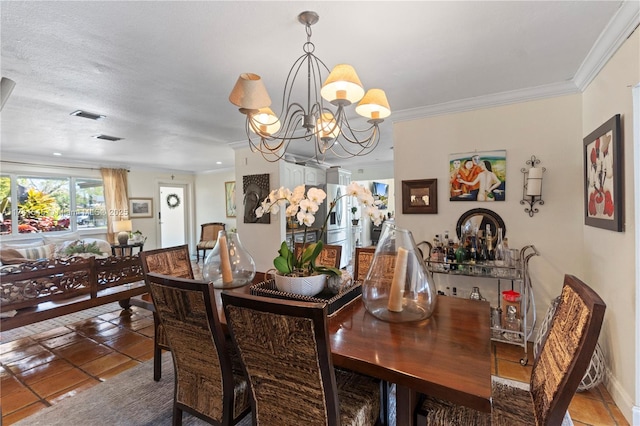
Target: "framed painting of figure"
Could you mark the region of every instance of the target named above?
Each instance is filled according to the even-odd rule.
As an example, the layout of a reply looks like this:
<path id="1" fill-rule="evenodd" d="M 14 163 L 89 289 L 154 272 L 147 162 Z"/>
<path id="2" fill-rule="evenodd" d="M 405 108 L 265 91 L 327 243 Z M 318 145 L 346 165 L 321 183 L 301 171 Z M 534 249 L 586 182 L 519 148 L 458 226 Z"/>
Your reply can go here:
<path id="1" fill-rule="evenodd" d="M 449 154 L 449 191 L 450 201 L 480 201 L 485 202 L 504 201 L 506 196 L 506 150 L 472 152 Z"/>

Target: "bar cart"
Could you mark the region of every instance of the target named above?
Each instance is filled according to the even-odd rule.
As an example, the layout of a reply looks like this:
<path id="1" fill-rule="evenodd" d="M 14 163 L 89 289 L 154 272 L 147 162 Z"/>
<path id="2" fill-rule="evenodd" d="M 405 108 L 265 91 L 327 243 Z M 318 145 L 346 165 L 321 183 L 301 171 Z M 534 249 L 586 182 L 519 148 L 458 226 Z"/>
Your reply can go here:
<path id="1" fill-rule="evenodd" d="M 527 342 L 533 333 L 536 321 L 535 302 L 529 272 L 529 261 L 531 257 L 540 255 L 534 245 L 527 245 L 520 250 L 518 256 L 507 264 L 497 265 L 491 262 L 479 263 L 464 263 L 437 261 L 428 258 L 424 259 L 431 274 L 443 274 L 467 276 L 496 280 L 498 285 L 498 309 L 502 309 L 503 305 L 501 287 L 502 282 L 511 282 L 509 289 L 518 288 L 521 297 L 519 316 L 520 326 L 516 329 L 506 329 L 503 321 L 498 325 L 492 324 L 492 341 L 498 341 L 523 347 L 523 356 L 520 360 L 521 365 L 527 365 L 529 360 L 528 355 Z"/>

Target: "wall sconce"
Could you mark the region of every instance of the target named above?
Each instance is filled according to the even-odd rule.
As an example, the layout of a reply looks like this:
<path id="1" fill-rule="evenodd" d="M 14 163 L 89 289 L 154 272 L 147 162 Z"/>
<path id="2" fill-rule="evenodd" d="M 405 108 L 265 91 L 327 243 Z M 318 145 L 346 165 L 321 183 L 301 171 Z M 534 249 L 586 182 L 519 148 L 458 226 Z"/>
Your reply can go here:
<path id="1" fill-rule="evenodd" d="M 543 167 L 535 167 L 541 162 L 533 154 L 530 159 L 525 162 L 531 168 L 522 168 L 521 171 L 523 174 L 523 198 L 520 202 L 521 205 L 530 205 L 523 210 L 528 213 L 531 218 L 539 210 L 533 206 L 537 203 L 543 206 L 544 202 L 541 197 L 542 191 L 542 184 L 543 174 L 547 169 Z"/>

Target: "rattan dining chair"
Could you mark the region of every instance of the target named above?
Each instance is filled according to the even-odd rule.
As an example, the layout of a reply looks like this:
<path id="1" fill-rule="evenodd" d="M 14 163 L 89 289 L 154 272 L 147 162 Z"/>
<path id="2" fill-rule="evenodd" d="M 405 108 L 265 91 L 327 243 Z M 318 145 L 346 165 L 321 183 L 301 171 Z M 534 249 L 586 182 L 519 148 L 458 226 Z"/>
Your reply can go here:
<path id="1" fill-rule="evenodd" d="M 147 282 L 150 288 L 157 314 L 165 330 L 175 369 L 175 384 L 173 408 L 173 425 L 181 425 L 184 411 L 213 424 L 220 425 L 234 425 L 248 414 L 250 408 L 248 384 L 234 348 L 225 337 L 218 315 L 213 285 L 204 281 L 173 277 L 154 273 L 147 273 Z"/>
<path id="2" fill-rule="evenodd" d="M 139 254 L 146 281 L 146 275 L 151 272 L 183 278 L 193 279 L 194 275 L 191 263 L 189 252 L 188 245 L 182 245 L 171 247 L 158 249 L 147 251 L 143 251 Z M 132 304 L 154 311 L 154 380 L 159 381 L 161 377 L 162 350 L 170 350 L 163 327 L 157 316 L 153 303 L 143 298 L 142 300 L 132 299 Z"/>
<path id="3" fill-rule="evenodd" d="M 325 304 L 273 299 L 240 293 L 223 292 L 222 297 L 227 323 L 249 380 L 251 391 L 251 406 L 254 425 L 296 426 L 301 425 L 370 425 L 377 424 L 380 411 L 379 381 L 368 376 L 333 368 L 327 322 L 327 310 Z"/>
<path id="4" fill-rule="evenodd" d="M 355 253 L 354 270 L 354 280 L 362 282 L 365 278 L 370 267 L 373 261 L 374 256 L 375 252 L 375 247 L 356 247 Z"/>
<path id="5" fill-rule="evenodd" d="M 567 416 L 567 409 L 588 366 L 596 345 L 602 324 L 606 307 L 602 299 L 589 287 L 575 276 L 565 275 L 561 298 L 551 322 L 549 330 L 538 357 L 534 361 L 529 384 L 507 380 L 493 380 L 491 414 L 478 412 L 468 408 L 427 396 L 417 411 L 418 419 L 417 424 L 436 425 L 484 424 L 503 425 L 560 425 Z"/>
<path id="6" fill-rule="evenodd" d="M 214 222 L 210 223 L 205 223 L 201 225 L 201 232 L 200 239 L 196 247 L 197 263 L 200 259 L 200 253 L 202 250 L 202 256 L 203 262 L 206 258 L 206 254 L 207 250 L 211 250 L 214 248 L 217 241 L 219 230 L 225 230 L 225 224 L 220 222 Z"/>
<path id="7" fill-rule="evenodd" d="M 340 268 L 340 263 L 342 250 L 342 246 L 336 245 L 330 245 L 324 244 L 322 249 L 319 255 L 316 259 L 316 265 L 329 267 Z M 311 243 L 294 243 L 294 255 L 299 258 L 301 251 Z"/>

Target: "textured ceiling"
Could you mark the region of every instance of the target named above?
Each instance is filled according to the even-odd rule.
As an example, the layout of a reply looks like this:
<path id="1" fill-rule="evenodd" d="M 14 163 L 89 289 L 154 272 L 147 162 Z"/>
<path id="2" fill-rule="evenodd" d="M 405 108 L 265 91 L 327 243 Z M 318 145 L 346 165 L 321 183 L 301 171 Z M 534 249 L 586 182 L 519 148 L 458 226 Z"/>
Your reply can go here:
<path id="1" fill-rule="evenodd" d="M 366 88 L 379 87 L 386 91 L 393 113 L 382 125 L 382 145 L 367 157 L 357 158 L 360 164 L 392 160 L 392 121 L 429 115 L 492 99 L 513 99 L 574 92 L 598 61 L 593 59 L 594 52 L 606 56 L 634 27 L 627 21 L 637 19 L 637 7 L 619 1 L 407 2 L 257 2 L 237 1 L 215 2 L 121 2 L 99 1 L 63 2 L 0 2 L 2 58 L 1 73 L 18 83 L 1 114 L 1 154 L 3 160 L 166 169 L 197 172 L 233 167 L 234 157 L 230 144 L 244 140 L 244 118 L 228 100 L 229 92 L 241 72 L 253 72 L 262 76 L 274 102 L 274 110 L 279 110 L 285 78 L 293 61 L 301 55 L 306 33 L 295 17 L 303 10 L 314 10 L 321 16 L 312 33 L 317 54 L 330 68 L 339 63 L 352 63 Z M 105 120 L 93 121 L 68 115 L 77 108 L 108 116 Z M 90 137 L 100 133 L 125 138 L 116 142 L 101 141 Z"/>

